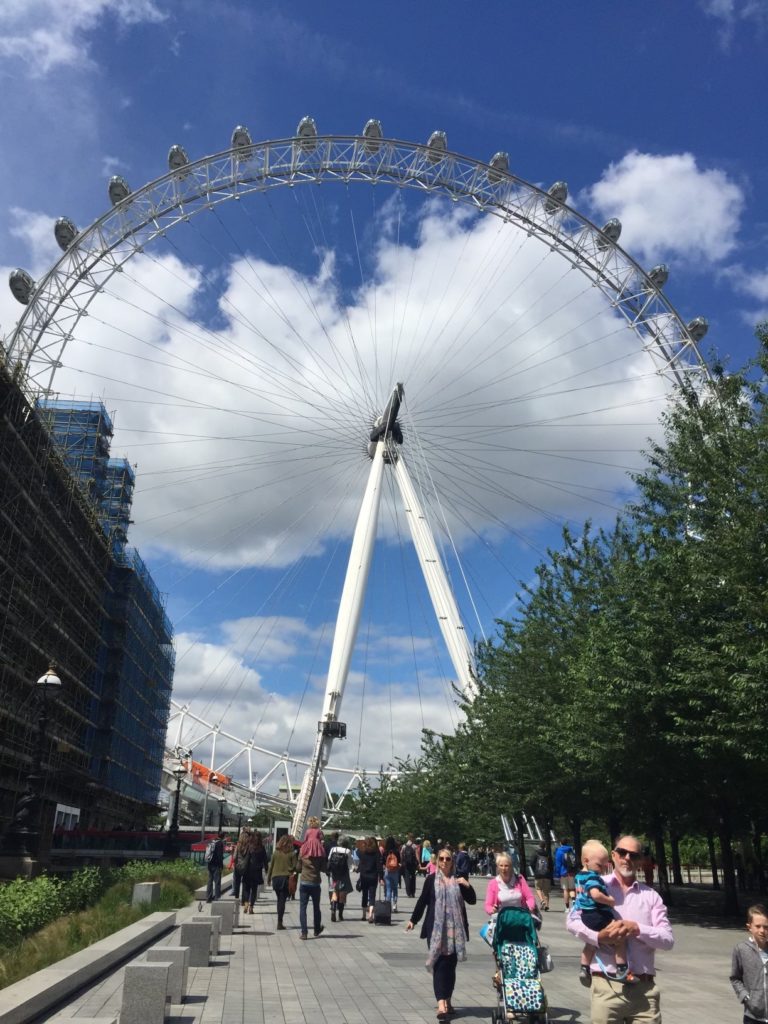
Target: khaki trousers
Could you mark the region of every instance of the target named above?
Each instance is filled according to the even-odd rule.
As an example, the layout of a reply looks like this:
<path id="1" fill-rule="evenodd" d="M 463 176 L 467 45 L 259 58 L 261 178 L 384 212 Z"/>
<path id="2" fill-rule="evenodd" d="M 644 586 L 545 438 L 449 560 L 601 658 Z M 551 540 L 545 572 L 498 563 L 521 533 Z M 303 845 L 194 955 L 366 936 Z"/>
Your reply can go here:
<path id="1" fill-rule="evenodd" d="M 661 1024 L 660 994 L 654 978 L 627 985 L 612 981 L 600 974 L 593 974 L 591 990 L 591 1024 L 634 1024 L 639 1021 L 648 1024 Z"/>
<path id="2" fill-rule="evenodd" d="M 549 878 L 537 878 L 535 881 L 535 889 L 543 908 L 548 908 L 549 904 L 551 887 L 551 882 Z"/>

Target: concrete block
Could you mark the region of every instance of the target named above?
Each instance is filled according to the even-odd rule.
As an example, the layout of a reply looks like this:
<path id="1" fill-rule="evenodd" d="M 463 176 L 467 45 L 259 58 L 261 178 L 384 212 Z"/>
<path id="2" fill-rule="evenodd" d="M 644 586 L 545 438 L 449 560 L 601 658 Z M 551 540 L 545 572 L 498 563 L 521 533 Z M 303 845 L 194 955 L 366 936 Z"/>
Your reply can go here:
<path id="1" fill-rule="evenodd" d="M 217 955 L 220 949 L 221 917 L 213 914 L 209 916 L 193 916 L 192 923 L 209 923 L 211 926 L 210 949 L 211 955 Z"/>
<path id="2" fill-rule="evenodd" d="M 125 967 L 120 1018 L 121 1024 L 164 1024 L 168 994 L 169 973 L 172 965 L 169 961 L 148 963 L 130 964 Z"/>
<path id="3" fill-rule="evenodd" d="M 151 904 L 157 901 L 160 895 L 160 882 L 142 882 L 134 884 L 132 898 L 132 906 L 137 906 L 141 904 Z"/>
<path id="4" fill-rule="evenodd" d="M 209 962 L 213 926 L 209 917 L 200 922 L 185 922 L 181 924 L 179 945 L 189 947 L 189 967 L 195 967 L 208 966 Z"/>
<path id="5" fill-rule="evenodd" d="M 120 1018 L 116 1015 L 103 1017 L 81 1017 L 63 1016 L 59 1015 L 54 1018 L 49 1018 L 46 1024 L 118 1024 Z"/>
<path id="6" fill-rule="evenodd" d="M 221 918 L 221 935 L 232 935 L 234 926 L 236 922 L 235 915 L 237 906 L 234 900 L 229 900 L 225 901 L 214 901 L 211 905 L 211 914 Z"/>
<path id="7" fill-rule="evenodd" d="M 147 954 L 147 962 L 169 962 L 171 966 L 168 981 L 168 993 L 171 1003 L 177 1004 L 183 1002 L 187 989 L 190 950 L 187 946 L 159 946 L 148 949 Z"/>

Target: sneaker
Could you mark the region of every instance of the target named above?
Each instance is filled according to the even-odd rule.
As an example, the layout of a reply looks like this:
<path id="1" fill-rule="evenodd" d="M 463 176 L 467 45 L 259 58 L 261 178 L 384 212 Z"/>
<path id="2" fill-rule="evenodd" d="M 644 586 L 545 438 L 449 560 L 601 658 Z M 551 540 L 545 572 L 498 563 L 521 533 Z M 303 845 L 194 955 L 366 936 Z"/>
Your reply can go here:
<path id="1" fill-rule="evenodd" d="M 308 934 L 306 933 L 301 933 L 300 938 L 302 940 L 307 940 L 308 938 Z"/>
<path id="2" fill-rule="evenodd" d="M 321 925 L 318 929 L 314 931 L 314 933 L 315 937 L 319 937 L 322 933 L 324 930 L 324 925 Z"/>
<path id="3" fill-rule="evenodd" d="M 592 977 L 590 968 L 586 965 L 581 965 L 579 971 L 579 981 L 583 986 L 588 987 L 592 985 Z"/>

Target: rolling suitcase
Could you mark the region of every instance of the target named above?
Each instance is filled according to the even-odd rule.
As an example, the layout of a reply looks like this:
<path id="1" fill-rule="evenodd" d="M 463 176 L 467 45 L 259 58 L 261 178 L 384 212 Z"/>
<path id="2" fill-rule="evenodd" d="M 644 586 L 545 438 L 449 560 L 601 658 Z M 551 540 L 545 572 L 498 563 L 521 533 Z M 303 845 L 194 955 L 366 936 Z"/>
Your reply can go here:
<path id="1" fill-rule="evenodd" d="M 374 916 L 373 920 L 375 925 L 391 925 L 392 921 L 392 905 L 390 900 L 378 899 L 374 903 Z"/>

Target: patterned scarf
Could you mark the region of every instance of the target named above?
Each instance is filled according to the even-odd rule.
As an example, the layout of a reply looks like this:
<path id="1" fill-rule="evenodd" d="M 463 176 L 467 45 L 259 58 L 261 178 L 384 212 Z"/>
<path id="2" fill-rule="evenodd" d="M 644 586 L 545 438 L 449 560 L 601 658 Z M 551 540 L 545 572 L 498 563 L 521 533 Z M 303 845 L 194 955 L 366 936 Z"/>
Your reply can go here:
<path id="1" fill-rule="evenodd" d="M 466 960 L 465 934 L 462 911 L 463 899 L 458 882 L 455 878 L 445 876 L 440 870 L 435 873 L 434 895 L 435 899 L 433 927 L 429 943 L 429 949 L 426 967 L 428 971 L 433 971 L 435 963 L 440 956 L 456 953 L 459 961 Z"/>

